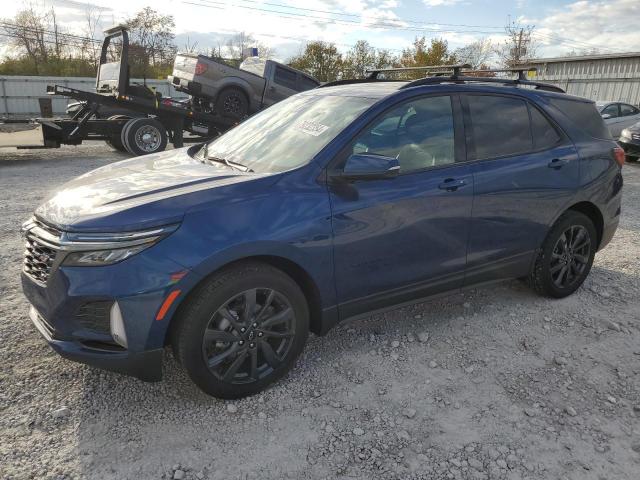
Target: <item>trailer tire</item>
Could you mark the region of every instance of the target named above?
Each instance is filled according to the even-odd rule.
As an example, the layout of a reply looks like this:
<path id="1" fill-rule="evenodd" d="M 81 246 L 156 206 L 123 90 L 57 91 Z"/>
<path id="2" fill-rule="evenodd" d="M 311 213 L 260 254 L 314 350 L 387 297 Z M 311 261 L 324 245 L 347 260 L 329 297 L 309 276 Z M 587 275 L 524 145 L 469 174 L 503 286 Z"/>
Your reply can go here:
<path id="1" fill-rule="evenodd" d="M 164 151 L 167 145 L 167 133 L 165 127 L 158 120 L 151 118 L 144 117 L 142 118 L 135 118 L 128 121 L 123 128 L 121 135 L 121 141 L 129 153 L 136 156 L 150 154 Z"/>
<path id="2" fill-rule="evenodd" d="M 127 152 L 126 148 L 122 142 L 121 133 L 118 135 L 114 135 L 109 139 L 104 142 L 112 148 L 117 151 L 123 152 Z M 132 117 L 125 115 L 114 115 L 109 117 L 108 116 L 108 120 L 116 120 L 129 119 Z"/>
<path id="3" fill-rule="evenodd" d="M 249 107 L 249 101 L 247 96 L 242 89 L 234 87 L 230 87 L 224 89 L 218 96 L 216 103 L 216 109 L 217 113 L 223 116 L 241 119 L 245 117 L 248 113 Z"/>

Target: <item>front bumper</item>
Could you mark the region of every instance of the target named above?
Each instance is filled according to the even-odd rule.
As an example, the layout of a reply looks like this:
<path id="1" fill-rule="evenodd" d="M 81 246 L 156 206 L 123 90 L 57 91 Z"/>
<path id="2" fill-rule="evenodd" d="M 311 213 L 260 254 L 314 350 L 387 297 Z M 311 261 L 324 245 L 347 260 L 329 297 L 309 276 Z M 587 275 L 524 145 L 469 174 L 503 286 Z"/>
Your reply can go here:
<path id="1" fill-rule="evenodd" d="M 625 137 L 620 137 L 618 142 L 628 156 L 636 157 L 640 157 L 640 140 L 633 139 Z"/>
<path id="2" fill-rule="evenodd" d="M 51 347 L 64 358 L 103 369 L 135 377 L 143 381 L 154 382 L 162 380 L 162 363 L 163 349 L 158 349 L 135 353 L 110 349 L 105 345 L 102 349 L 98 346 L 79 341 L 60 340 L 55 338 L 55 330 L 50 326 L 32 305 L 29 311 L 29 316 L 37 329 L 43 336 Z"/>

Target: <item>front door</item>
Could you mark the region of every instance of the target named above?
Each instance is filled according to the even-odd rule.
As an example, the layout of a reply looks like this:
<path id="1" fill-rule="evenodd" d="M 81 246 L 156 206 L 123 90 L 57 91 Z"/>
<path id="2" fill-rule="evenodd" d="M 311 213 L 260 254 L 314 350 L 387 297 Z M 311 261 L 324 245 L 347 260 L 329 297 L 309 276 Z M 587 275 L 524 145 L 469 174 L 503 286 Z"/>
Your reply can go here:
<path id="1" fill-rule="evenodd" d="M 363 180 L 350 183 L 334 182 L 329 186 L 332 210 L 335 274 L 341 317 L 346 317 L 459 287 L 463 281 L 474 182 L 469 165 L 457 162 L 465 154 L 456 150 L 456 143 L 464 145 L 459 98 L 439 95 L 406 100 L 384 113 L 356 136 L 338 159 L 338 167 L 353 153 L 369 153 L 397 157 L 401 168 L 399 177 L 391 179 Z"/>

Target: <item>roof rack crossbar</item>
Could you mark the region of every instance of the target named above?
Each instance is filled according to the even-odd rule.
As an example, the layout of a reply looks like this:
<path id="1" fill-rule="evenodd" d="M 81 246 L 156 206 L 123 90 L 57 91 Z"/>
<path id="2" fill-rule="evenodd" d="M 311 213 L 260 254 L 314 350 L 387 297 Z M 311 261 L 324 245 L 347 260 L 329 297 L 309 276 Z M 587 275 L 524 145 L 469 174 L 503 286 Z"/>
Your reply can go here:
<path id="1" fill-rule="evenodd" d="M 466 70 L 462 73 L 507 73 L 518 74 L 518 81 L 528 81 L 526 73 L 531 72 L 537 72 L 537 67 L 517 67 L 516 68 L 498 69 L 480 69 Z"/>
<path id="2" fill-rule="evenodd" d="M 447 83 L 463 83 L 467 82 L 486 83 L 495 83 L 505 85 L 519 85 L 532 86 L 540 90 L 544 90 L 562 93 L 567 93 L 562 89 L 553 84 L 517 79 L 516 80 L 491 77 L 480 77 L 458 76 L 453 75 L 448 77 L 428 77 L 409 82 L 399 88 L 404 89 L 423 85 Z"/>
<path id="3" fill-rule="evenodd" d="M 448 73 L 453 72 L 453 75 L 457 76 L 462 69 L 468 69 L 472 66 L 468 64 L 456 64 L 454 65 L 443 65 L 427 66 L 409 67 L 387 68 L 367 70 L 368 78 L 370 80 L 377 80 L 381 73 L 405 72 L 418 71 L 436 71 L 440 73 L 444 72 Z"/>

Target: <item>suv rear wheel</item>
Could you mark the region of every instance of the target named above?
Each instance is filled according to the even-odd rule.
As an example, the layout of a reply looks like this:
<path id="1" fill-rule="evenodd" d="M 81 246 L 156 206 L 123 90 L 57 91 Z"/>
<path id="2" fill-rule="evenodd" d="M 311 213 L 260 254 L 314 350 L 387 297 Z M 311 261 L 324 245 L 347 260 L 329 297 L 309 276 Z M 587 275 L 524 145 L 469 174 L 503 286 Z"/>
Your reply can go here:
<path id="1" fill-rule="evenodd" d="M 574 211 L 568 211 L 559 218 L 549 232 L 539 252 L 529 277 L 530 285 L 539 293 L 546 296 L 557 298 L 567 297 L 581 286 L 591 269 L 597 246 L 597 235 L 593 222 L 584 214 Z"/>
<path id="2" fill-rule="evenodd" d="M 255 394 L 287 373 L 303 349 L 308 336 L 309 324 L 309 311 L 304 294 L 295 282 L 282 271 L 262 263 L 246 263 L 218 272 L 198 289 L 178 315 L 172 338 L 172 345 L 177 358 L 196 385 L 207 394 L 217 397 L 231 399 Z"/>

